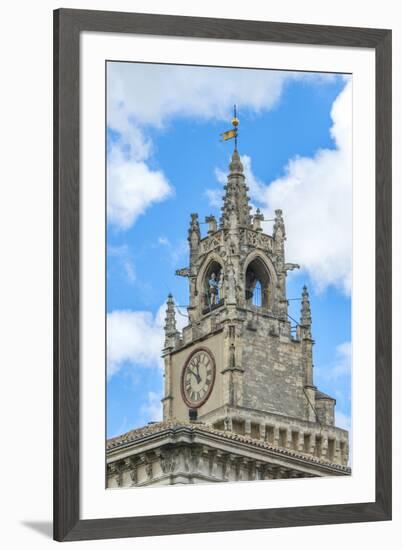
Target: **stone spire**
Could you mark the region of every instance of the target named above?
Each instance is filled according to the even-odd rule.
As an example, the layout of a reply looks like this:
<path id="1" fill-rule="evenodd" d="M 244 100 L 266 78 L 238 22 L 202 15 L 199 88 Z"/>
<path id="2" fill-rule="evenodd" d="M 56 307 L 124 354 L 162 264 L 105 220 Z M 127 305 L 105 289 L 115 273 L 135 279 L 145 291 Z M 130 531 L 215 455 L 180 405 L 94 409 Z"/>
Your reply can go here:
<path id="1" fill-rule="evenodd" d="M 274 241 L 273 245 L 273 249 L 278 277 L 277 288 L 277 299 L 276 312 L 282 320 L 287 320 L 288 310 L 288 305 L 286 293 L 286 280 L 285 249 L 284 242 L 286 239 L 285 227 L 281 209 L 277 209 L 275 212 L 275 220 L 273 230 L 273 237 Z"/>
<path id="2" fill-rule="evenodd" d="M 312 337 L 311 327 L 312 323 L 311 310 L 308 291 L 306 285 L 304 285 L 303 288 L 301 306 L 301 314 L 300 318 L 301 338 L 307 338 L 311 339 Z"/>
<path id="3" fill-rule="evenodd" d="M 197 248 L 201 237 L 200 230 L 200 228 L 198 218 L 198 214 L 196 213 L 192 213 L 191 216 L 190 225 L 189 227 L 188 238 L 190 245 L 191 248 Z"/>
<path id="4" fill-rule="evenodd" d="M 188 238 L 190 253 L 190 271 L 191 271 L 197 259 L 199 251 L 199 245 L 201 238 L 200 228 L 199 224 L 198 215 L 197 213 L 192 213 L 190 223 L 188 234 Z"/>
<path id="5" fill-rule="evenodd" d="M 176 321 L 174 301 L 171 292 L 168 296 L 165 321 L 164 332 L 165 330 L 165 347 L 174 347 L 178 333 L 176 325 Z"/>
<path id="6" fill-rule="evenodd" d="M 302 352 L 302 361 L 304 370 L 306 395 L 308 399 L 308 403 L 306 403 L 307 415 L 308 419 L 313 422 L 316 422 L 315 397 L 315 387 L 313 381 L 313 353 L 312 348 L 314 343 L 312 339 L 312 333 L 311 329 L 312 321 L 310 304 L 308 291 L 306 286 L 304 284 L 302 294 L 300 324 L 298 328 L 298 336 L 301 340 Z"/>
<path id="7" fill-rule="evenodd" d="M 273 230 L 273 237 L 278 244 L 283 244 L 283 241 L 286 240 L 286 235 L 284 222 L 282 212 L 282 210 L 278 209 L 276 210 L 275 211 L 275 220 Z"/>
<path id="8" fill-rule="evenodd" d="M 229 165 L 229 172 L 225 188 L 224 203 L 222 208 L 221 227 L 228 227 L 232 218 L 232 213 L 234 213 L 238 225 L 243 226 L 250 226 L 251 222 L 249 199 L 247 194 L 248 188 L 245 181 L 244 171 L 237 148 L 233 153 L 231 161 Z"/>

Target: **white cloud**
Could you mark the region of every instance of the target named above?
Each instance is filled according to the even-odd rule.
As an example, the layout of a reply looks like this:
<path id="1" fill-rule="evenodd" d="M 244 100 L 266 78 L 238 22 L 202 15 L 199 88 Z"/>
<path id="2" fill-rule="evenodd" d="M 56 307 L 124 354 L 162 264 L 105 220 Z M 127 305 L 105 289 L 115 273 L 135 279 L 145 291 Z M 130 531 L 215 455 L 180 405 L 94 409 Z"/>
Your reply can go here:
<path id="1" fill-rule="evenodd" d="M 336 427 L 338 427 L 346 430 L 350 432 L 351 430 L 351 420 L 350 416 L 345 414 L 341 411 L 335 410 L 335 415 L 336 419 L 335 423 Z"/>
<path id="2" fill-rule="evenodd" d="M 163 362 L 160 356 L 163 347 L 164 335 L 163 329 L 165 321 L 166 304 L 162 304 L 155 315 L 148 311 L 116 310 L 107 314 L 107 370 L 109 379 L 120 370 L 124 365 L 128 365 L 132 368 L 138 367 L 157 368 L 163 368 Z M 188 323 L 187 318 L 180 314 L 176 314 L 177 327 L 179 331 Z"/>
<path id="3" fill-rule="evenodd" d="M 178 331 L 181 331 L 188 323 L 188 319 L 186 310 L 184 308 L 180 307 L 175 303 L 175 310 L 176 326 Z M 165 323 L 166 309 L 166 305 L 164 302 L 159 308 L 155 316 L 157 325 L 163 327 Z"/>
<path id="4" fill-rule="evenodd" d="M 247 174 L 251 197 L 260 203 L 267 218 L 272 218 L 275 209 L 281 208 L 284 213 L 287 237 L 287 256 L 290 261 L 298 262 L 308 273 L 319 292 L 331 284 L 349 294 L 351 289 L 352 225 L 352 157 L 351 153 L 352 93 L 350 80 L 334 102 L 331 112 L 333 122 L 331 133 L 337 148 L 319 150 L 314 157 L 296 157 L 290 160 L 285 169 L 285 175 L 267 185 L 263 184 L 252 174 L 250 157 L 242 157 Z"/>
<path id="5" fill-rule="evenodd" d="M 146 209 L 156 202 L 166 200 L 173 192 L 164 172 L 151 170 L 148 161 L 153 152 L 153 142 L 144 131 L 150 126 L 162 128 L 174 117 L 195 117 L 199 119 L 217 119 L 229 121 L 234 103 L 244 110 L 248 109 L 255 113 L 273 108 L 279 100 L 285 83 L 290 80 L 310 80 L 321 82 L 332 80 L 334 76 L 309 73 L 296 73 L 276 71 L 227 69 L 165 65 L 121 63 L 108 63 L 108 126 L 118 137 L 113 143 L 108 155 L 108 221 L 121 229 L 128 229 Z"/>
<path id="6" fill-rule="evenodd" d="M 234 103 L 244 108 L 250 108 L 256 112 L 273 107 L 279 99 L 285 82 L 291 79 L 312 78 L 316 79 L 315 75 L 276 71 L 226 69 L 198 67 L 120 63 L 108 64 L 108 112 L 109 126 L 118 130 L 129 120 L 141 125 L 163 126 L 168 118 L 175 116 L 196 116 L 202 119 L 213 119 L 230 120 Z M 142 139 L 142 146 L 146 146 L 146 140 Z"/>
<path id="7" fill-rule="evenodd" d="M 134 263 L 131 258 L 130 251 L 127 245 L 115 246 L 108 245 L 107 252 L 108 256 L 117 257 L 126 279 L 130 283 L 134 283 L 136 280 L 136 272 Z"/>
<path id="8" fill-rule="evenodd" d="M 220 184 L 225 185 L 227 182 L 227 172 L 219 168 L 215 168 L 215 176 L 217 180 Z M 222 193 L 222 191 L 220 188 L 220 192 Z"/>
<path id="9" fill-rule="evenodd" d="M 161 394 L 157 393 L 153 391 L 149 391 L 147 397 L 147 403 L 141 407 L 141 412 L 145 418 L 145 422 L 157 421 L 161 421 L 163 415 L 161 399 L 162 398 Z"/>
<path id="10" fill-rule="evenodd" d="M 162 366 L 160 357 L 163 340 L 163 331 L 158 319 L 154 318 L 151 312 L 145 311 L 117 310 L 107 314 L 107 354 L 108 376 L 110 377 L 121 369 L 124 363 L 133 363 L 148 367 Z"/>
<path id="11" fill-rule="evenodd" d="M 210 206 L 214 208 L 219 208 L 222 204 L 222 199 L 223 195 L 221 189 L 208 189 L 204 192 L 209 201 Z"/>
<path id="12" fill-rule="evenodd" d="M 220 186 L 220 188 L 208 189 L 205 191 L 205 195 L 208 199 L 211 207 L 219 209 L 222 205 L 223 195 L 223 190 Z M 219 168 L 215 168 L 215 176 L 217 181 L 223 186 L 227 183 L 227 172 Z"/>
<path id="13" fill-rule="evenodd" d="M 351 342 L 348 341 L 341 344 L 336 347 L 336 355 L 335 360 L 331 366 L 326 370 L 326 376 L 331 380 L 336 380 L 343 376 L 349 376 L 351 372 L 352 350 Z"/>
<path id="14" fill-rule="evenodd" d="M 124 261 L 123 265 L 127 280 L 132 283 L 135 282 L 136 278 L 136 274 L 134 264 L 129 260 L 125 260 L 127 261 Z"/>
<path id="15" fill-rule="evenodd" d="M 171 246 L 171 244 L 168 238 L 161 236 L 158 239 L 158 244 L 162 245 L 163 246 Z"/>
<path id="16" fill-rule="evenodd" d="M 188 244 L 187 240 L 183 239 L 177 241 L 173 243 L 167 238 L 163 236 L 160 236 L 157 241 L 158 245 L 163 246 L 168 253 L 170 262 L 176 267 L 179 262 L 183 260 L 183 262 L 188 253 Z"/>
<path id="17" fill-rule="evenodd" d="M 107 191 L 107 212 L 109 222 L 122 229 L 127 229 L 132 226 L 140 215 L 144 213 L 147 208 L 153 204 L 164 200 L 173 194 L 173 190 L 162 171 L 151 171 L 144 161 L 136 161 L 124 155 L 117 149 L 113 149 L 108 158 Z"/>
<path id="18" fill-rule="evenodd" d="M 244 168 L 244 172 L 246 179 L 247 185 L 249 188 L 249 195 L 254 198 L 258 200 L 264 200 L 264 195 L 266 188 L 262 182 L 255 176 L 252 170 L 251 159 L 248 155 L 242 155 L 241 160 Z"/>

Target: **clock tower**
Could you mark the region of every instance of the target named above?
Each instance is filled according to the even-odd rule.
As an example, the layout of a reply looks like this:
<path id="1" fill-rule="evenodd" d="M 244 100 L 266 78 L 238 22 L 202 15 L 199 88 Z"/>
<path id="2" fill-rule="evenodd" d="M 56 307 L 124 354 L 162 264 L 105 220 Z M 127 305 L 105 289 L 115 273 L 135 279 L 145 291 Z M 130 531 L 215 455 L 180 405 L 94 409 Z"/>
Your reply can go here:
<path id="1" fill-rule="evenodd" d="M 287 271 L 300 267 L 285 260 L 285 226 L 281 210 L 276 210 L 272 236 L 263 232 L 262 225 L 264 218 L 258 209 L 251 217 L 244 171 L 237 148 L 231 159 L 219 225 L 213 216 L 207 216 L 208 234 L 202 238 L 197 214 L 192 214 L 188 233 L 189 251 L 189 267 L 177 270 L 177 274 L 188 278 L 189 288 L 188 324 L 180 334 L 176 329 L 174 300 L 170 295 L 167 304 L 164 348 L 165 374 L 164 419 L 188 420 L 190 414 L 200 420 L 212 421 L 219 426 L 225 422 L 245 433 L 250 430 L 252 411 L 260 417 L 276 415 L 291 417 L 310 422 L 333 419 L 335 401 L 319 392 L 313 383 L 311 316 L 308 292 L 305 286 L 302 291 L 300 322 L 293 326 L 289 317 L 286 290 Z"/>
<path id="2" fill-rule="evenodd" d="M 150 424 L 109 440 L 107 446 L 107 471 L 108 487 L 264 479 L 334 475 L 349 475 L 348 460 L 349 451 L 348 432 L 335 426 L 334 417 L 335 399 L 318 390 L 313 381 L 313 355 L 312 318 L 307 287 L 302 287 L 300 317 L 298 323 L 289 318 L 286 285 L 287 272 L 300 266 L 285 260 L 286 231 L 282 211 L 276 209 L 272 235 L 263 232 L 264 215 L 257 209 L 252 216 L 244 172 L 236 144 L 229 167 L 220 220 L 211 215 L 205 218 L 208 229 L 206 236 L 201 235 L 198 213 L 191 214 L 188 232 L 189 264 L 175 273 L 188 280 L 188 323 L 181 332 L 177 330 L 174 297 L 168 295 L 165 321 L 164 374 L 163 421 Z"/>

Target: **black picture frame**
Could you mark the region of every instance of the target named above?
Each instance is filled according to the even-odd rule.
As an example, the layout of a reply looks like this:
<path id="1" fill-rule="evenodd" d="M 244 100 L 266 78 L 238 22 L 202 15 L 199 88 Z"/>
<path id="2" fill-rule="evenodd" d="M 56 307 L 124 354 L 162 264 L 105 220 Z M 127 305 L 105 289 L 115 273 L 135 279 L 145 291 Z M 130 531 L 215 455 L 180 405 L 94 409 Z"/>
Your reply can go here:
<path id="1" fill-rule="evenodd" d="M 54 11 L 54 540 L 64 541 L 207 532 L 389 520 L 391 516 L 391 442 L 391 212 L 391 30 L 240 20 L 63 9 Z M 288 43 L 373 49 L 375 53 L 376 149 L 376 237 L 375 327 L 376 365 L 376 493 L 375 502 L 265 509 L 80 520 L 79 493 L 79 414 L 79 351 L 80 347 L 79 322 L 80 301 L 79 264 L 80 221 L 79 206 L 79 146 L 80 113 L 79 106 L 79 42 L 82 31 Z"/>

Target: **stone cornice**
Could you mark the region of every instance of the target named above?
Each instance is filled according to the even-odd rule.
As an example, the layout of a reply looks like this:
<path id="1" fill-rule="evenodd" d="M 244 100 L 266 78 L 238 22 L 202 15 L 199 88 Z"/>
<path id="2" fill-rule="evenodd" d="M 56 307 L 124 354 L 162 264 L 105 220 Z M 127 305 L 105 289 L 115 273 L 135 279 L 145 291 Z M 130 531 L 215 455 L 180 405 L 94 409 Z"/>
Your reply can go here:
<path id="1" fill-rule="evenodd" d="M 182 442 L 192 443 L 197 441 L 201 443 L 206 439 L 215 447 L 218 443 L 225 444 L 235 444 L 237 451 L 241 455 L 241 448 L 254 449 L 260 451 L 272 458 L 281 459 L 291 459 L 293 464 L 315 467 L 335 474 L 346 475 L 350 474 L 350 468 L 300 452 L 274 446 L 265 441 L 258 440 L 247 436 L 213 429 L 209 426 L 200 423 L 194 424 L 170 421 L 150 425 L 109 440 L 107 444 L 107 456 L 112 461 L 114 456 L 124 449 L 130 448 L 131 453 L 135 448 L 153 442 L 158 446 L 162 443 L 161 439 L 167 439 L 166 443 L 178 443 L 182 437 Z"/>

